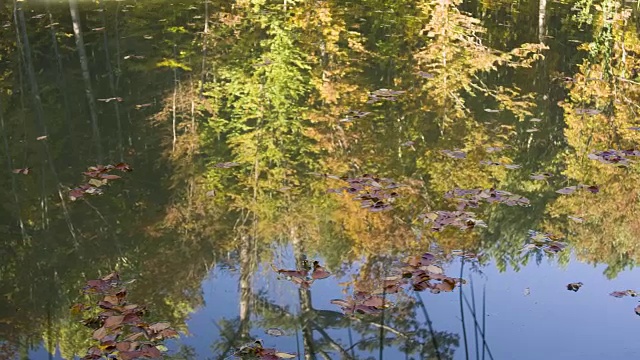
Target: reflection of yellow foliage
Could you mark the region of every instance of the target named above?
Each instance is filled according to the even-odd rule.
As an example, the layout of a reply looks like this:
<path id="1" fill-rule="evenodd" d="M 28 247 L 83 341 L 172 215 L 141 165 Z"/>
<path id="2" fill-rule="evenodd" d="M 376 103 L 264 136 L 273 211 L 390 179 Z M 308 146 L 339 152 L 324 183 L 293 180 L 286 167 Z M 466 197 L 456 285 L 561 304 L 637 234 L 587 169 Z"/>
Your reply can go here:
<path id="1" fill-rule="evenodd" d="M 548 228 L 558 231 L 564 226 L 571 235 L 578 257 L 592 263 L 609 263 L 608 276 L 613 276 L 627 266 L 640 261 L 640 244 L 637 240 L 637 235 L 640 231 L 640 221 L 636 215 L 640 209 L 638 201 L 640 176 L 636 165 L 623 170 L 613 165 L 600 163 L 587 157 L 590 153 L 613 148 L 618 149 L 637 148 L 640 143 L 640 133 L 627 128 L 637 125 L 637 114 L 640 109 L 640 84 L 622 77 L 633 72 L 640 63 L 640 42 L 634 29 L 626 30 L 625 16 L 614 16 L 615 20 L 604 25 L 601 15 L 596 24 L 602 27 L 601 32 L 611 30 L 612 42 L 597 41 L 584 47 L 592 52 L 592 56 L 585 60 L 569 85 L 570 91 L 567 100 L 560 105 L 564 108 L 566 125 L 565 136 L 573 152 L 562 154 L 567 167 L 564 173 L 568 178 L 578 183 L 600 185 L 601 192 L 596 195 L 585 192 L 559 197 L 546 211 L 555 218 L 573 215 L 585 217 L 586 223 L 578 224 L 569 220 L 564 224 L 547 224 Z"/>

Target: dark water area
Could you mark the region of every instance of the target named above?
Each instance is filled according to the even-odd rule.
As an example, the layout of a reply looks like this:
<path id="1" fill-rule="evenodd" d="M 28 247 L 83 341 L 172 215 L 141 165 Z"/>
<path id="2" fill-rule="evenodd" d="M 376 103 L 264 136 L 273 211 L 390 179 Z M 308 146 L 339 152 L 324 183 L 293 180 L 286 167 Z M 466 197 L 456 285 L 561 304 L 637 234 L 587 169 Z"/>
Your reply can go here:
<path id="1" fill-rule="evenodd" d="M 0 359 L 75 359 L 93 352 L 95 358 L 150 358 L 156 353 L 167 359 L 628 359 L 640 356 L 638 303 L 640 246 L 640 26 L 638 2 L 602 1 L 297 0 L 75 1 L 0 1 L 0 312 Z M 136 315 L 121 315 L 128 304 Z"/>

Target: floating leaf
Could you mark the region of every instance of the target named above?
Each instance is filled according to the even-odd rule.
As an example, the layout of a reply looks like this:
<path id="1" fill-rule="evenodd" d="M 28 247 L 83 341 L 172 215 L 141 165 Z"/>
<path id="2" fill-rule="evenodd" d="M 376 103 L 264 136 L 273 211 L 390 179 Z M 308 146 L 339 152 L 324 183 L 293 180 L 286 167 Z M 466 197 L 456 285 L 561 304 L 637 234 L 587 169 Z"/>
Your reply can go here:
<path id="1" fill-rule="evenodd" d="M 432 74 L 422 71 L 418 71 L 417 75 L 423 78 L 428 79 L 432 79 L 436 76 Z"/>
<path id="2" fill-rule="evenodd" d="M 31 169 L 28 167 L 24 168 L 13 169 L 12 171 L 14 174 L 18 174 L 27 175 L 29 174 Z"/>
<path id="3" fill-rule="evenodd" d="M 567 285 L 567 289 L 570 291 L 572 291 L 577 292 L 583 285 L 583 283 L 581 282 L 578 282 L 574 283 L 570 283 Z"/>
<path id="4" fill-rule="evenodd" d="M 161 331 L 169 328 L 170 327 L 170 323 L 166 322 L 158 322 L 160 323 L 156 323 L 149 326 L 149 330 L 153 331 L 154 332 L 161 332 Z"/>
<path id="5" fill-rule="evenodd" d="M 119 315 L 115 316 L 112 316 L 105 319 L 104 327 L 109 328 L 117 327 L 118 326 L 122 323 L 124 319 L 124 315 Z"/>
<path id="6" fill-rule="evenodd" d="M 291 359 L 296 357 L 296 354 L 287 353 L 283 352 L 276 352 L 275 355 L 280 358 L 285 359 Z"/>
<path id="7" fill-rule="evenodd" d="M 224 169 L 238 166 L 241 164 L 234 162 L 223 162 L 221 163 L 215 164 L 214 167 L 219 168 L 224 168 Z"/>
<path id="8" fill-rule="evenodd" d="M 313 264 L 314 269 L 312 274 L 312 278 L 317 280 L 318 279 L 324 279 L 330 276 L 330 272 L 326 271 L 324 267 L 320 266 L 318 261 L 314 261 Z"/>
<path id="9" fill-rule="evenodd" d="M 452 158 L 459 159 L 463 159 L 466 157 L 466 153 L 462 151 L 455 149 L 453 150 L 441 150 L 440 152 Z"/>
<path id="10" fill-rule="evenodd" d="M 638 293 L 634 290 L 628 289 L 630 290 L 619 291 L 615 291 L 609 294 L 614 297 L 619 298 L 627 296 L 636 297 L 638 296 Z"/>
<path id="11" fill-rule="evenodd" d="M 571 186 L 556 190 L 556 193 L 568 195 L 571 194 L 576 191 L 578 187 L 576 186 Z"/>
<path id="12" fill-rule="evenodd" d="M 271 336 L 277 337 L 286 335 L 286 333 L 282 330 L 278 328 L 269 328 L 265 330 L 265 333 Z"/>
<path id="13" fill-rule="evenodd" d="M 544 172 L 542 173 L 531 174 L 530 177 L 533 180 L 545 180 L 550 177 L 553 176 L 551 173 Z"/>
<path id="14" fill-rule="evenodd" d="M 576 108 L 574 112 L 578 115 L 587 115 L 591 116 L 596 115 L 601 113 L 601 111 L 597 109 L 580 108 Z"/>
<path id="15" fill-rule="evenodd" d="M 566 216 L 571 220 L 577 223 L 583 223 L 584 221 L 584 219 L 580 217 L 570 215 Z"/>

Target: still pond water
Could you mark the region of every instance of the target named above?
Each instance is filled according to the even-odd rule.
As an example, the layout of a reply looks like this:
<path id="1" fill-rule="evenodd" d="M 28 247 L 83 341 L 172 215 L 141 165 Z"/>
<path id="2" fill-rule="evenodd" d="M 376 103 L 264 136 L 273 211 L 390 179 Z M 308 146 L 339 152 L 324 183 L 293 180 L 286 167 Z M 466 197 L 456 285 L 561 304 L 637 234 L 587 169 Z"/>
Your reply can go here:
<path id="1" fill-rule="evenodd" d="M 87 281 L 118 272 L 127 289 L 127 302 L 146 305 L 145 322 L 168 322 L 180 335 L 157 343 L 167 359 L 229 359 L 261 355 L 261 359 L 627 359 L 640 357 L 640 324 L 634 290 L 640 290 L 640 168 L 637 163 L 640 146 L 640 25 L 637 3 L 620 1 L 386 0 L 33 1 L 0 1 L 0 183 L 0 359 L 73 359 L 99 344 L 95 330 L 118 316 L 87 324 L 80 305 L 101 300 L 82 293 Z M 258 349 L 256 339 L 278 356 Z"/>

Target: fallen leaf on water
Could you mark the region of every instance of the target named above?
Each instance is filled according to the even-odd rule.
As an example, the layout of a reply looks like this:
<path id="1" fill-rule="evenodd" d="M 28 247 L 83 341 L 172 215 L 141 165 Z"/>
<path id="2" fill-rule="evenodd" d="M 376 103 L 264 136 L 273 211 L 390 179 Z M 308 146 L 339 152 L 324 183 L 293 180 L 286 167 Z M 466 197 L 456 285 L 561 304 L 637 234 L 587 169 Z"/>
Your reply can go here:
<path id="1" fill-rule="evenodd" d="M 599 192 L 599 187 L 595 185 L 587 186 L 583 185 L 583 189 L 584 188 L 590 192 L 595 194 Z"/>
<path id="2" fill-rule="evenodd" d="M 621 298 L 627 296 L 636 297 L 639 295 L 638 294 L 635 290 L 627 289 L 629 290 L 619 291 L 615 291 L 609 294 L 612 296 L 617 298 Z"/>
<path id="3" fill-rule="evenodd" d="M 330 276 L 330 272 L 326 271 L 319 263 L 318 261 L 314 261 L 313 264 L 314 269 L 312 274 L 312 278 L 315 279 L 324 279 Z"/>
<path id="4" fill-rule="evenodd" d="M 219 168 L 224 168 L 224 169 L 233 167 L 241 165 L 239 163 L 233 162 L 223 162 L 221 163 L 215 164 L 214 167 Z"/>
<path id="5" fill-rule="evenodd" d="M 120 325 L 124 319 L 124 315 L 116 315 L 118 316 L 113 316 L 106 318 L 104 323 L 104 327 L 108 328 L 112 328 Z"/>
<path id="6" fill-rule="evenodd" d="M 275 355 L 280 358 L 285 359 L 291 359 L 296 357 L 296 354 L 281 352 L 276 352 Z"/>
<path id="7" fill-rule="evenodd" d="M 99 176 L 103 179 L 108 180 L 113 180 L 120 179 L 121 177 L 117 175 L 109 174 L 102 174 Z"/>
<path id="8" fill-rule="evenodd" d="M 95 333 L 93 333 L 92 337 L 95 339 L 99 341 L 103 339 L 107 334 L 107 329 L 104 327 L 102 327 L 93 332 Z"/>
<path id="9" fill-rule="evenodd" d="M 466 153 L 460 150 L 456 149 L 452 150 L 441 150 L 440 152 L 452 158 L 458 159 L 462 159 L 466 157 Z"/>
<path id="10" fill-rule="evenodd" d="M 574 110 L 574 113 L 580 115 L 587 115 L 591 116 L 596 115 L 601 113 L 601 111 L 597 109 L 578 108 Z"/>
<path id="11" fill-rule="evenodd" d="M 580 217 L 569 215 L 568 214 L 568 219 L 572 220 L 577 223 L 583 223 L 584 221 L 584 219 Z"/>
<path id="12" fill-rule="evenodd" d="M 531 174 L 530 177 L 530 178 L 534 180 L 544 180 L 552 176 L 552 174 L 551 173 L 544 172 L 542 173 Z"/>
<path id="13" fill-rule="evenodd" d="M 13 169 L 12 171 L 15 175 L 16 174 L 28 175 L 30 171 L 30 168 L 28 167 L 24 168 Z"/>
<path id="14" fill-rule="evenodd" d="M 583 285 L 583 283 L 581 282 L 578 282 L 574 283 L 570 283 L 567 285 L 567 289 L 570 291 L 572 291 L 577 292 Z"/>
<path id="15" fill-rule="evenodd" d="M 160 323 L 156 323 L 149 326 L 149 329 L 155 332 L 161 332 L 161 331 L 169 328 L 170 327 L 170 323 L 166 322 L 158 322 Z"/>
<path id="16" fill-rule="evenodd" d="M 95 99 L 98 101 L 108 103 L 112 101 L 122 102 L 124 100 L 120 97 L 110 97 L 112 98 L 107 98 Z"/>
<path id="17" fill-rule="evenodd" d="M 265 333 L 271 336 L 277 337 L 286 335 L 284 331 L 278 328 L 269 328 L 265 330 Z"/>
<path id="18" fill-rule="evenodd" d="M 568 195 L 571 194 L 577 190 L 577 186 L 570 186 L 557 190 L 556 189 L 556 193 Z"/>

